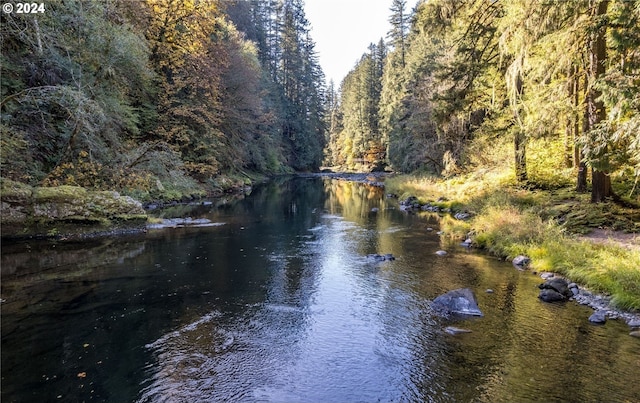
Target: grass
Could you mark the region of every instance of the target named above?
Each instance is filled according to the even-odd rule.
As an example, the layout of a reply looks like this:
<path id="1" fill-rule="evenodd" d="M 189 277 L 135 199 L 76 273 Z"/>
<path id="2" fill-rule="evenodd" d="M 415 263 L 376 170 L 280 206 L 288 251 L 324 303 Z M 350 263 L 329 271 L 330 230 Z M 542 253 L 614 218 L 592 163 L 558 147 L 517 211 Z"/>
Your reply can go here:
<path id="1" fill-rule="evenodd" d="M 593 228 L 606 228 L 629 232 L 640 232 L 640 211 L 610 203 L 590 204 L 588 195 L 578 194 L 568 187 L 551 190 L 529 190 L 516 187 L 511 176 L 500 170 L 492 171 L 481 171 L 451 179 L 439 179 L 432 177 L 398 176 L 386 180 L 387 190 L 403 197 L 414 195 L 423 203 L 446 198 L 445 205 L 453 210 L 470 211 L 473 215 L 469 221 L 461 221 L 447 215 L 442 219 L 441 228 L 446 236 L 457 242 L 470 234 L 475 245 L 496 256 L 512 258 L 520 254 L 532 257 L 532 270 L 557 272 L 595 291 L 611 295 L 613 304 L 622 309 L 640 311 L 640 250 L 631 250 L 611 245 L 597 245 L 580 239 L 579 235 L 589 232 Z"/>

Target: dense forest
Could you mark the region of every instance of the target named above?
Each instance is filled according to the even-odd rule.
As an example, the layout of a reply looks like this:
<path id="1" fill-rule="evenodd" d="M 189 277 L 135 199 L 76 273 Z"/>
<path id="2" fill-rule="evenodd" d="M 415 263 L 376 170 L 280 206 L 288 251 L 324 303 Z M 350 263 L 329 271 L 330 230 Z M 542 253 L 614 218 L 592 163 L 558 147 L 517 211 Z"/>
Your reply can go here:
<path id="1" fill-rule="evenodd" d="M 47 11 L 39 14 L 1 14 L 1 177 L 33 185 L 77 185 L 94 189 L 115 189 L 142 199 L 178 198 L 206 192 L 253 173 L 270 174 L 316 170 L 322 165 L 344 170 L 423 171 L 445 176 L 502 165 L 513 173 L 513 181 L 527 186 L 551 188 L 571 185 L 582 191 L 592 188 L 592 200 L 598 202 L 612 196 L 640 197 L 640 1 L 614 0 L 583 0 L 551 1 L 424 0 L 409 11 L 406 0 L 390 0 L 389 36 L 373 42 L 336 89 L 333 83 L 325 84 L 301 0 L 155 0 L 133 1 L 60 0 L 47 3 Z"/>
<path id="2" fill-rule="evenodd" d="M 46 2 L 46 11 L 38 14 L 1 14 L 2 68 L 1 119 L 1 177 L 33 185 L 77 185 L 92 189 L 115 189 L 140 198 L 179 198 L 222 187 L 229 178 L 246 176 L 246 171 L 267 174 L 317 169 L 321 163 L 324 144 L 324 76 L 320 68 L 301 0 L 264 1 L 131 0 L 65 0 Z"/>
<path id="3" fill-rule="evenodd" d="M 325 163 L 351 169 L 377 169 L 387 163 L 396 171 L 424 171 L 447 176 L 470 170 L 505 165 L 512 171 L 514 183 L 550 188 L 572 185 L 583 191 L 592 183 L 592 201 L 603 201 L 606 197 L 622 195 L 637 199 L 640 170 L 640 2 L 623 0 L 530 1 L 440 0 L 421 1 L 413 10 L 408 10 L 406 0 L 393 0 L 390 12 L 391 31 L 385 41 L 372 45 L 341 84 L 339 101 L 327 109 L 331 117 Z"/>

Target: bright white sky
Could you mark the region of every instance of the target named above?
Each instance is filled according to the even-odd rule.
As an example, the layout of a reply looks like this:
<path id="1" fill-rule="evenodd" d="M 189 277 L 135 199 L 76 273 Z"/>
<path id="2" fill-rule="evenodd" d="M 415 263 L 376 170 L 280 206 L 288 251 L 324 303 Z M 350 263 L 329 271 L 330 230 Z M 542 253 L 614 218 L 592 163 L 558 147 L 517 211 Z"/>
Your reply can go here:
<path id="1" fill-rule="evenodd" d="M 305 0 L 305 15 L 311 26 L 311 36 L 315 42 L 321 66 L 325 74 L 327 82 L 333 78 L 337 90 L 344 76 L 352 69 L 363 54 L 368 51 L 369 44 L 373 43 L 377 44 L 382 37 L 386 40 L 386 36 L 390 29 L 389 19 L 392 0 Z M 417 1 L 409 0 L 407 4 L 407 11 L 411 12 Z"/>

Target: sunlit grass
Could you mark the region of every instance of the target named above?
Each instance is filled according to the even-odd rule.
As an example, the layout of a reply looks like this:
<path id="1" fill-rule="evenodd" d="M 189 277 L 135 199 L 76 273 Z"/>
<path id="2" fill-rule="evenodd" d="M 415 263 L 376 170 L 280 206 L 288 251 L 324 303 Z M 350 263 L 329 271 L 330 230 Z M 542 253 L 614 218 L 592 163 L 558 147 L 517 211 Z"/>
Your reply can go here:
<path id="1" fill-rule="evenodd" d="M 611 295 L 613 304 L 623 309 L 640 310 L 640 251 L 609 245 L 597 245 L 580 239 L 566 231 L 570 226 L 559 224 L 554 217 L 558 215 L 567 216 L 569 220 L 574 219 L 571 214 L 593 220 L 605 219 L 611 221 L 603 207 L 590 205 L 586 199 L 578 197 L 566 213 L 553 203 L 565 202 L 561 193 L 553 195 L 548 192 L 532 192 L 511 186 L 510 174 L 486 171 L 454 179 L 440 180 L 430 177 L 399 176 L 388 179 L 387 189 L 404 197 L 415 195 L 423 202 L 447 198 L 450 205 L 454 203 L 461 208 L 474 214 L 470 221 L 461 221 L 445 215 L 441 222 L 441 228 L 449 240 L 461 240 L 471 233 L 475 245 L 496 256 L 512 258 L 522 253 L 532 258 L 532 270 L 557 272 L 595 291 Z"/>

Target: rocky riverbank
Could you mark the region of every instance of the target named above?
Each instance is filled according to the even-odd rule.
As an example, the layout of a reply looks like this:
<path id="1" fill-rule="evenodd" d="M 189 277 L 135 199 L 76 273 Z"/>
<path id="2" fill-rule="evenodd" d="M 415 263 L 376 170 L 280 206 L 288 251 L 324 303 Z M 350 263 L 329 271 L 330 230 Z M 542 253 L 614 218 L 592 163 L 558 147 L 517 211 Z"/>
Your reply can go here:
<path id="1" fill-rule="evenodd" d="M 153 211 L 188 205 L 203 206 L 227 203 L 231 199 L 244 197 L 251 192 L 251 187 L 245 184 L 241 186 L 230 187 L 224 193 L 214 194 L 210 200 L 196 201 L 192 198 L 182 201 L 155 201 L 144 203 L 114 191 L 94 191 L 75 186 L 41 187 L 33 187 L 17 182 L 0 178 L 0 213 L 2 220 L 1 238 L 8 240 L 43 238 L 70 240 L 78 240 L 121 235 L 134 234 L 161 227 L 173 227 L 177 224 L 170 220 L 164 223 L 153 218 Z"/>
<path id="2" fill-rule="evenodd" d="M 630 335 L 636 337 L 640 337 L 640 313 L 629 312 L 615 308 L 611 303 L 611 297 L 601 294 L 593 292 L 565 278 L 554 273 L 545 272 L 538 275 L 545 281 L 538 286 L 541 290 L 539 296 L 542 301 L 552 303 L 556 302 L 573 301 L 592 308 L 594 312 L 588 319 L 590 323 L 598 324 L 602 324 L 606 323 L 607 319 L 618 320 L 623 320 L 630 328 Z M 515 263 L 514 258 L 514 266 L 519 267 Z M 534 276 L 539 273 L 533 272 Z"/>
<path id="3" fill-rule="evenodd" d="M 616 308 L 612 302 L 613 298 L 609 295 L 592 292 L 586 287 L 577 284 L 557 273 L 546 272 L 538 273 L 532 269 L 533 275 L 540 275 L 543 281 L 540 286 L 540 299 L 546 302 L 553 303 L 568 301 L 574 301 L 582 305 L 586 305 L 594 309 L 594 314 L 587 319 L 593 324 L 603 324 L 608 319 L 625 321 L 630 328 L 630 336 L 640 337 L 640 312 Z M 410 213 L 414 213 L 418 211 L 451 215 L 452 220 L 463 223 L 474 217 L 466 211 L 462 205 L 455 209 L 441 206 L 449 201 L 444 198 L 435 202 L 420 203 L 418 197 L 410 196 L 398 202 L 400 210 Z M 527 256 L 519 255 L 512 259 L 513 266 L 519 270 L 528 270 L 536 264 Z M 478 245 L 475 238 L 477 234 L 473 230 L 459 238 L 461 246 L 467 249 Z M 440 232 L 441 236 L 451 237 L 453 235 Z"/>
<path id="4" fill-rule="evenodd" d="M 2 179 L 0 186 L 0 214 L 2 218 L 2 238 L 33 236 L 51 236 L 57 234 L 71 226 L 78 227 L 79 232 L 91 227 L 93 231 L 107 231 L 119 228 L 140 227 L 147 219 L 147 215 L 141 203 L 130 197 L 121 195 L 114 191 L 93 191 L 77 186 L 42 187 L 32 187 L 20 183 Z"/>

